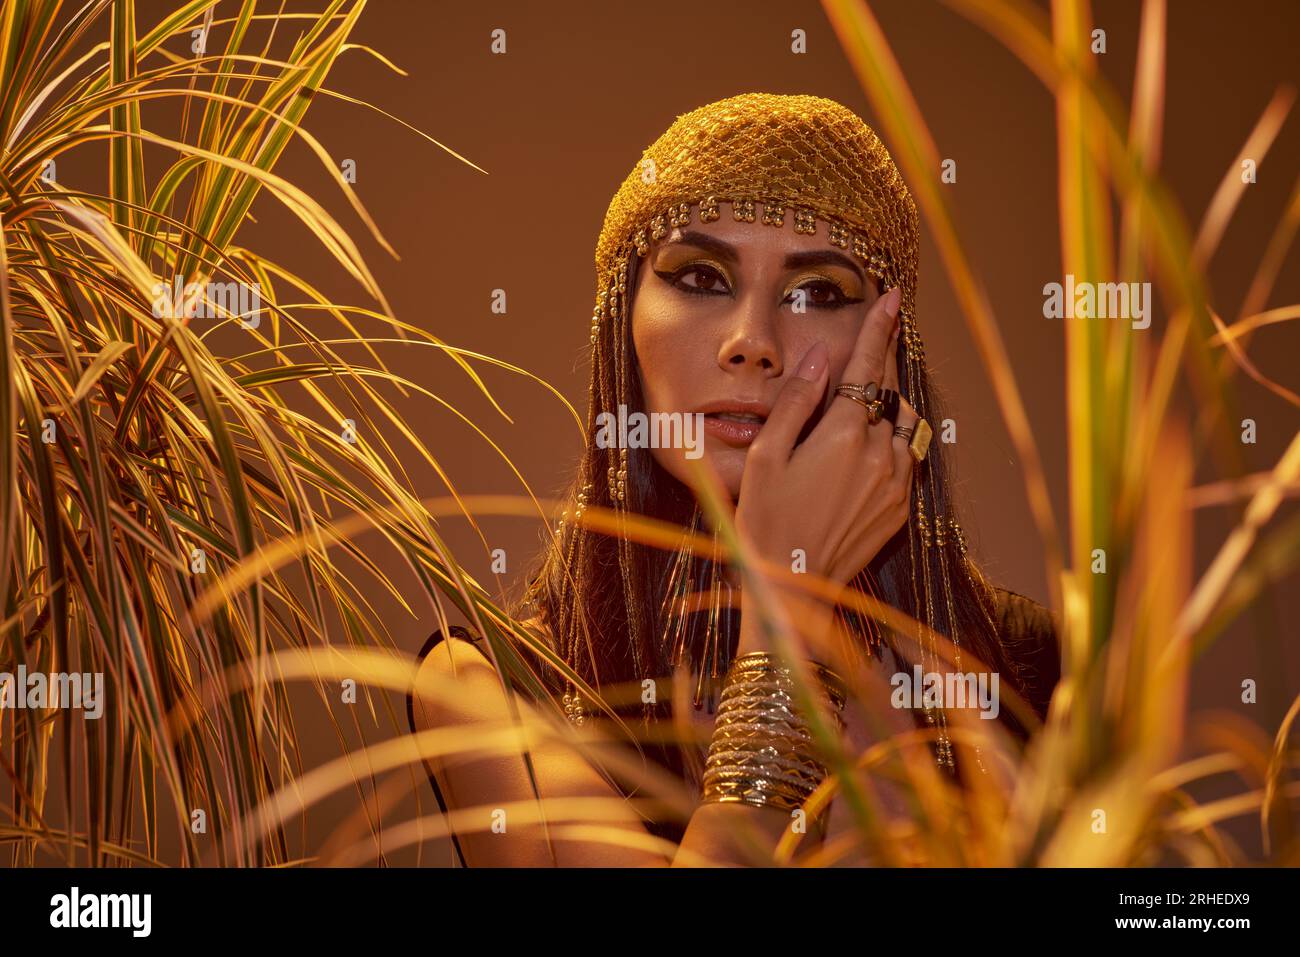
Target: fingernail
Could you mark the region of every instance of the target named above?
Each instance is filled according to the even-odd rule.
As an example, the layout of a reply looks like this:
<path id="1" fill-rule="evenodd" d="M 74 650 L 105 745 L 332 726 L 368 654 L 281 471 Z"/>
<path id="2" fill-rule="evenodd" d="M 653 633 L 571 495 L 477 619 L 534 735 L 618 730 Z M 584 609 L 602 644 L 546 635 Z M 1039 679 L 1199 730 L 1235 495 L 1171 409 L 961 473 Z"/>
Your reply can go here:
<path id="1" fill-rule="evenodd" d="M 898 287 L 892 287 L 885 295 L 884 307 L 886 314 L 893 318 L 897 317 L 901 299 L 901 289 Z"/>
<path id="2" fill-rule="evenodd" d="M 821 341 L 817 341 L 805 355 L 801 361 L 795 373 L 796 377 L 815 382 L 820 376 L 827 363 L 828 354 L 826 345 Z"/>

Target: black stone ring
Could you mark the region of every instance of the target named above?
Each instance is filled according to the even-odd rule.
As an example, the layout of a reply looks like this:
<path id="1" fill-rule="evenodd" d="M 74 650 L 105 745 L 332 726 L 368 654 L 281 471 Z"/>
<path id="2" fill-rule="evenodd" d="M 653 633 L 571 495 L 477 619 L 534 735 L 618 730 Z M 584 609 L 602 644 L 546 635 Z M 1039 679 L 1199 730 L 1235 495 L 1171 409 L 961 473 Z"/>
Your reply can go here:
<path id="1" fill-rule="evenodd" d="M 900 408 L 900 395 L 896 390 L 890 389 L 882 389 L 878 397 L 883 405 L 882 418 L 896 425 Z"/>

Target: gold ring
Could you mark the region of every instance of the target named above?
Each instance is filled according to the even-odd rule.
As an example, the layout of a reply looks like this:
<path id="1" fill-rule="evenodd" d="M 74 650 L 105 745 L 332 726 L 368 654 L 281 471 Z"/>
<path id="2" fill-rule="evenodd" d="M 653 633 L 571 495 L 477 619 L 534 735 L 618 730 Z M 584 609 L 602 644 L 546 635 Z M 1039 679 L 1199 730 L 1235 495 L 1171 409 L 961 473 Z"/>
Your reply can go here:
<path id="1" fill-rule="evenodd" d="M 915 427 L 909 443 L 909 451 L 917 463 L 923 461 L 926 457 L 932 436 L 932 430 L 925 418 L 919 418 Z"/>
<path id="2" fill-rule="evenodd" d="M 845 385 L 836 387 L 836 394 L 844 397 L 862 406 L 867 412 L 869 425 L 873 425 L 879 422 L 883 415 L 883 403 L 877 399 L 866 399 L 855 390 Z"/>
<path id="3" fill-rule="evenodd" d="M 871 382 L 866 384 L 848 383 L 841 383 L 835 391 L 846 390 L 840 394 L 845 394 L 852 392 L 860 395 L 867 400 L 874 400 L 878 398 L 880 391 L 880 387 L 876 382 Z"/>

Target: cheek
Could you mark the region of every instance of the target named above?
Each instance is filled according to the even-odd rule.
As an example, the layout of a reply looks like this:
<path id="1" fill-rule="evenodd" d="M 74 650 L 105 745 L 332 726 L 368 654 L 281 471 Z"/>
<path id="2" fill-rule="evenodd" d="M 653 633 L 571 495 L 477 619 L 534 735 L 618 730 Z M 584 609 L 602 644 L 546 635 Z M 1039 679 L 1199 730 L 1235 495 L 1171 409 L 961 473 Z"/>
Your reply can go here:
<path id="1" fill-rule="evenodd" d="M 827 332 L 822 338 L 829 350 L 827 400 L 828 405 L 834 394 L 834 387 L 844 382 L 844 371 L 853 354 L 861 326 L 860 319 Z"/>
<path id="2" fill-rule="evenodd" d="M 831 350 L 831 355 L 829 366 L 831 383 L 837 384 L 842 381 L 844 371 L 852 354 L 852 343 L 844 342 L 835 345 Z"/>
<path id="3" fill-rule="evenodd" d="M 707 346 L 699 332 L 667 309 L 656 307 L 656 302 L 648 301 L 633 311 L 633 339 L 647 411 L 679 411 L 693 408 L 698 402 L 691 384 L 700 381 L 698 366 L 702 352 Z"/>

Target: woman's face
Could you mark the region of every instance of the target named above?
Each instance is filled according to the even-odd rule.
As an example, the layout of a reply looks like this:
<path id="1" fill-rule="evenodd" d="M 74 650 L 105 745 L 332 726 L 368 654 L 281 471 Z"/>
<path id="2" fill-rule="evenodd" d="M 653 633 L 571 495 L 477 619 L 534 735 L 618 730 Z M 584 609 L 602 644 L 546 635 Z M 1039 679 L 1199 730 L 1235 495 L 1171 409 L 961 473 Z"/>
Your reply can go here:
<path id="1" fill-rule="evenodd" d="M 704 413 L 703 457 L 715 469 L 734 501 L 738 498 L 747 451 L 783 387 L 809 349 L 820 339 L 830 353 L 827 396 L 809 429 L 830 401 L 868 310 L 879 294 L 875 284 L 849 254 L 828 244 L 823 222 L 815 235 L 796 233 L 789 221 L 781 227 L 735 221 L 728 203 L 719 203 L 720 218 L 675 229 L 653 246 L 636 274 L 631 326 L 647 413 Z M 687 448 L 653 448 L 654 459 L 679 481 L 690 484 Z"/>

